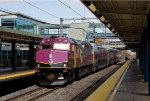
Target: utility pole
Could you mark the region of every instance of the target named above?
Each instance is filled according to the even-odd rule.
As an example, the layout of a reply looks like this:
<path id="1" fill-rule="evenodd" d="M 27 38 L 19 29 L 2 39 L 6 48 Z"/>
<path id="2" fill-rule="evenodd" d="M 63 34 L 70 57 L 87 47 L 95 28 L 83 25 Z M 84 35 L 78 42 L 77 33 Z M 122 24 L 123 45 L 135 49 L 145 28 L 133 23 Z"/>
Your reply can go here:
<path id="1" fill-rule="evenodd" d="M 60 18 L 60 36 L 63 36 L 63 20 L 64 19 Z"/>
<path id="2" fill-rule="evenodd" d="M 106 26 L 104 24 L 104 31 L 105 43 L 104 41 L 105 44 L 104 45 L 106 46 L 106 42 L 107 44 L 106 39 Z"/>

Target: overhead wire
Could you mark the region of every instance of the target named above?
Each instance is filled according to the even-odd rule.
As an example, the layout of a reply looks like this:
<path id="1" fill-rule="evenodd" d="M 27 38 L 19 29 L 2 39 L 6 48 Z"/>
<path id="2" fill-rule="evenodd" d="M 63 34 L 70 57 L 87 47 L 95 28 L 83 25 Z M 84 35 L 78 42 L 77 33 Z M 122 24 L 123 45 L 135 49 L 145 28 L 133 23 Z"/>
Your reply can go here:
<path id="1" fill-rule="evenodd" d="M 14 15 L 18 15 L 17 14 L 6 9 L 0 7 L 0 11 L 2 11 L 2 12 Z M 63 28 L 68 28 L 81 29 L 85 31 L 87 33 L 84 29 L 79 27 L 79 24 L 78 26 L 79 28 L 74 27 L 70 27 L 69 25 L 69 27 L 64 25 Z M 49 25 L 53 25 L 59 27 L 61 26 L 58 24 L 51 24 Z M 25 20 L 20 19 L 20 20 L 25 21 Z M 74 21 L 76 24 L 75 20 L 74 18 Z M 20 24 L 21 24 L 21 23 L 20 22 Z M 23 23 L 22 22 L 22 24 L 23 24 Z"/>
<path id="2" fill-rule="evenodd" d="M 91 23 L 91 21 L 89 21 L 90 20 L 84 17 L 86 16 L 83 16 L 75 10 L 60 0 L 58 0 L 59 2 L 74 12 L 82 18 L 84 18 L 86 21 L 87 19 L 89 23 Z M 90 33 L 87 33 L 88 32 L 84 30 L 85 32 L 91 36 L 93 37 L 95 36 L 92 36 L 94 34 L 90 35 Z M 75 23 L 75 19 L 73 19 L 74 21 Z M 76 23 L 78 26 L 80 28 L 78 24 Z M 93 21 L 92 23 L 94 23 Z"/>
<path id="3" fill-rule="evenodd" d="M 17 15 L 17 14 L 6 9 L 0 7 L 0 11 L 5 13 L 13 15 Z M 24 23 L 17 22 L 17 23 L 22 24 Z M 24 21 L 26 20 L 20 19 L 18 19 Z"/>
<path id="4" fill-rule="evenodd" d="M 17 15 L 17 14 L 6 9 L 0 7 L 0 11 L 8 14 Z M 63 26 L 63 28 L 72 28 L 76 29 L 78 28 L 72 27 Z M 51 24 L 49 25 L 53 25 L 59 27 L 61 26 L 58 24 Z M 25 20 L 20 19 L 20 20 L 25 21 Z M 72 30 L 71 32 L 73 33 Z M 20 22 L 19 24 L 21 24 Z M 22 22 L 22 24 L 23 24 L 23 23 Z"/>
<path id="5" fill-rule="evenodd" d="M 66 4 L 60 0 L 57 1 L 59 2 L 71 10 L 82 18 L 87 19 L 85 20 L 89 20 L 87 21 L 91 23 L 91 21 L 83 16 L 71 7 Z"/>
<path id="6" fill-rule="evenodd" d="M 51 16 L 56 17 L 54 18 L 61 19 L 55 15 L 50 13 L 45 10 L 41 9 L 40 7 L 36 6 L 35 5 L 31 3 L 26 1 L 27 0 L 21 0 L 24 2 L 32 6 L 33 7 L 38 9 L 46 13 Z"/>
<path id="7" fill-rule="evenodd" d="M 51 14 L 48 12 L 30 3 L 24 0 L 21 0 L 24 2 L 42 11 L 56 18 L 60 19 L 60 18 L 52 14 Z M 0 8 L 4 10 L 0 10 L 1 11 L 9 14 L 16 15 L 17 15 L 17 14 L 6 9 L 2 8 Z M 62 1 L 58 0 L 59 1 L 64 4 L 64 5 L 68 7 L 77 14 L 81 16 L 82 18 L 83 16 L 77 12 L 69 6 L 63 3 Z M 78 26 L 80 28 L 70 27 L 67 28 L 81 29 L 84 30 L 85 32 L 91 36 L 89 33 L 82 28 L 81 28 Z M 53 25 L 61 27 L 59 26 L 61 25 L 55 24 L 50 24 Z M 76 24 L 75 20 L 74 18 L 74 21 Z M 62 26 L 65 27 L 67 26 Z M 84 18 L 85 18 L 85 17 L 84 16 Z"/>
<path id="8" fill-rule="evenodd" d="M 0 11 L 5 13 L 18 16 L 18 13 L 13 12 L 8 10 L 1 7 L 0 6 Z M 26 21 L 26 20 L 18 18 L 18 19 L 22 21 Z M 21 24 L 25 24 L 23 23 L 17 22 L 17 23 Z"/>
<path id="9" fill-rule="evenodd" d="M 58 0 L 59 2 L 74 12 L 81 17 L 84 17 L 82 15 L 69 6 L 60 0 Z"/>
<path id="10" fill-rule="evenodd" d="M 0 11 L 6 13 L 10 14 L 15 15 L 15 13 L 8 10 L 1 7 L 0 6 Z"/>
<path id="11" fill-rule="evenodd" d="M 73 11 L 80 16 L 85 19 L 87 19 L 89 23 L 90 22 L 90 23 L 92 22 L 90 21 L 89 20 L 90 19 L 85 18 L 85 15 L 85 14 L 84 15 L 84 16 L 83 16 L 73 9 L 69 6 L 64 3 L 60 0 L 57 0 L 67 7 Z M 73 19 L 75 23 L 76 23 L 75 20 L 76 19 Z M 84 8 L 84 13 L 85 13 L 85 10 Z M 94 23 L 93 21 L 92 24 L 93 23 Z M 92 32 L 92 34 L 93 34 L 93 33 Z"/>
<path id="12" fill-rule="evenodd" d="M 26 1 L 27 0 L 21 0 L 24 2 L 42 11 L 56 18 L 60 19 L 60 18 L 42 9 Z M 81 17 L 85 19 L 87 18 L 84 17 L 79 13 L 69 6 L 60 0 L 58 0 L 58 1 L 70 9 Z M 86 33 L 88 34 L 87 31 Z M 75 19 L 74 20 L 75 22 Z M 54 25 L 54 24 L 53 23 L 53 25 Z M 58 25 L 57 24 L 57 26 L 58 26 Z M 59 26 L 60 26 L 60 25 L 59 24 Z M 80 28 L 80 27 L 79 26 L 79 28 Z"/>
<path id="13" fill-rule="evenodd" d="M 59 2 L 74 12 L 82 18 L 87 19 L 79 13 L 69 6 L 60 0 L 58 0 Z M 81 29 L 86 32 L 86 33 L 94 38 L 95 37 L 90 34 L 84 29 L 79 27 L 78 23 L 75 22 L 75 19 L 73 19 L 75 23 L 76 23 L 79 28 L 71 27 L 69 28 Z M 91 22 L 88 20 L 87 18 L 88 22 Z"/>

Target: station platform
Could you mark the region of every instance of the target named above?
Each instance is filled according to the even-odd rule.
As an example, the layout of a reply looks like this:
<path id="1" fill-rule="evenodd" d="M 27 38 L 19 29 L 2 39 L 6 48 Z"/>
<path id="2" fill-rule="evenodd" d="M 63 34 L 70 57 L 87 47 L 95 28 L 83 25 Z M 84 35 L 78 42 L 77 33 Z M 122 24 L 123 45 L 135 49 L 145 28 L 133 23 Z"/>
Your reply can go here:
<path id="1" fill-rule="evenodd" d="M 23 70 L 12 72 L 8 72 L 1 74 L 0 75 L 0 82 L 3 82 L 16 79 L 22 78 L 34 75 L 35 71 L 36 70 L 31 69 L 33 70 L 29 69 L 31 70 Z"/>
<path id="2" fill-rule="evenodd" d="M 120 85 L 117 89 L 115 96 L 114 96 L 112 101 L 150 101 L 150 96 L 148 94 L 148 85 L 145 81 L 144 83 L 144 78 L 141 72 L 136 60 L 133 60 L 133 61 L 126 73 Z"/>
<path id="3" fill-rule="evenodd" d="M 84 101 L 150 101 L 150 96 L 148 94 L 148 84 L 144 82 L 144 78 L 142 74 L 138 65 L 138 63 L 136 59 L 132 60 L 129 60 L 121 67 L 107 80 L 96 90 Z"/>

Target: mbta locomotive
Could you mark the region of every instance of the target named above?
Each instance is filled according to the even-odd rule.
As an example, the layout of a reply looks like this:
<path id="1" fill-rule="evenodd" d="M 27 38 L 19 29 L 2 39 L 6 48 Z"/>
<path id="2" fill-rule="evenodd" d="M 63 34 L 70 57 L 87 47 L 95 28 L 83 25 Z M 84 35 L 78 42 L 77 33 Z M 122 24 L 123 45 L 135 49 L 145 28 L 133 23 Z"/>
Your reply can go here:
<path id="1" fill-rule="evenodd" d="M 36 53 L 36 74 L 37 80 L 40 85 L 62 85 L 65 83 L 70 82 L 75 79 L 78 78 L 79 78 L 89 73 L 98 69 L 109 65 L 114 63 L 118 61 L 117 56 L 117 52 L 116 50 L 103 48 L 102 46 L 96 45 L 91 45 L 90 43 L 69 38 L 65 37 L 49 37 L 41 40 L 39 47 L 39 49 Z"/>

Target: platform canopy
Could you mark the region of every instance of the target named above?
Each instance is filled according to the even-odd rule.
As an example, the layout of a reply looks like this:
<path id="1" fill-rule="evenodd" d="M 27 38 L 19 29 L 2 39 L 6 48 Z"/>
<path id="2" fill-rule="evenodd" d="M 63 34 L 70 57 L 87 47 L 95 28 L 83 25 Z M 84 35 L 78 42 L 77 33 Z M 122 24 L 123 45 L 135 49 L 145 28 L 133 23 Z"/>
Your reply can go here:
<path id="1" fill-rule="evenodd" d="M 139 47 L 140 39 L 141 36 L 144 30 L 144 28 L 147 28 L 147 17 L 150 13 L 150 0 L 81 0 L 81 1 L 96 17 L 103 23 L 118 37 L 125 43 L 126 43 L 126 46 L 131 49 L 135 49 Z"/>
<path id="2" fill-rule="evenodd" d="M 0 26 L 0 41 L 5 42 L 9 42 L 16 41 L 18 43 L 27 43 L 32 42 L 36 44 L 39 44 L 39 41 L 44 37 L 42 35 L 30 33 L 28 32 L 15 30 L 13 29 Z"/>

